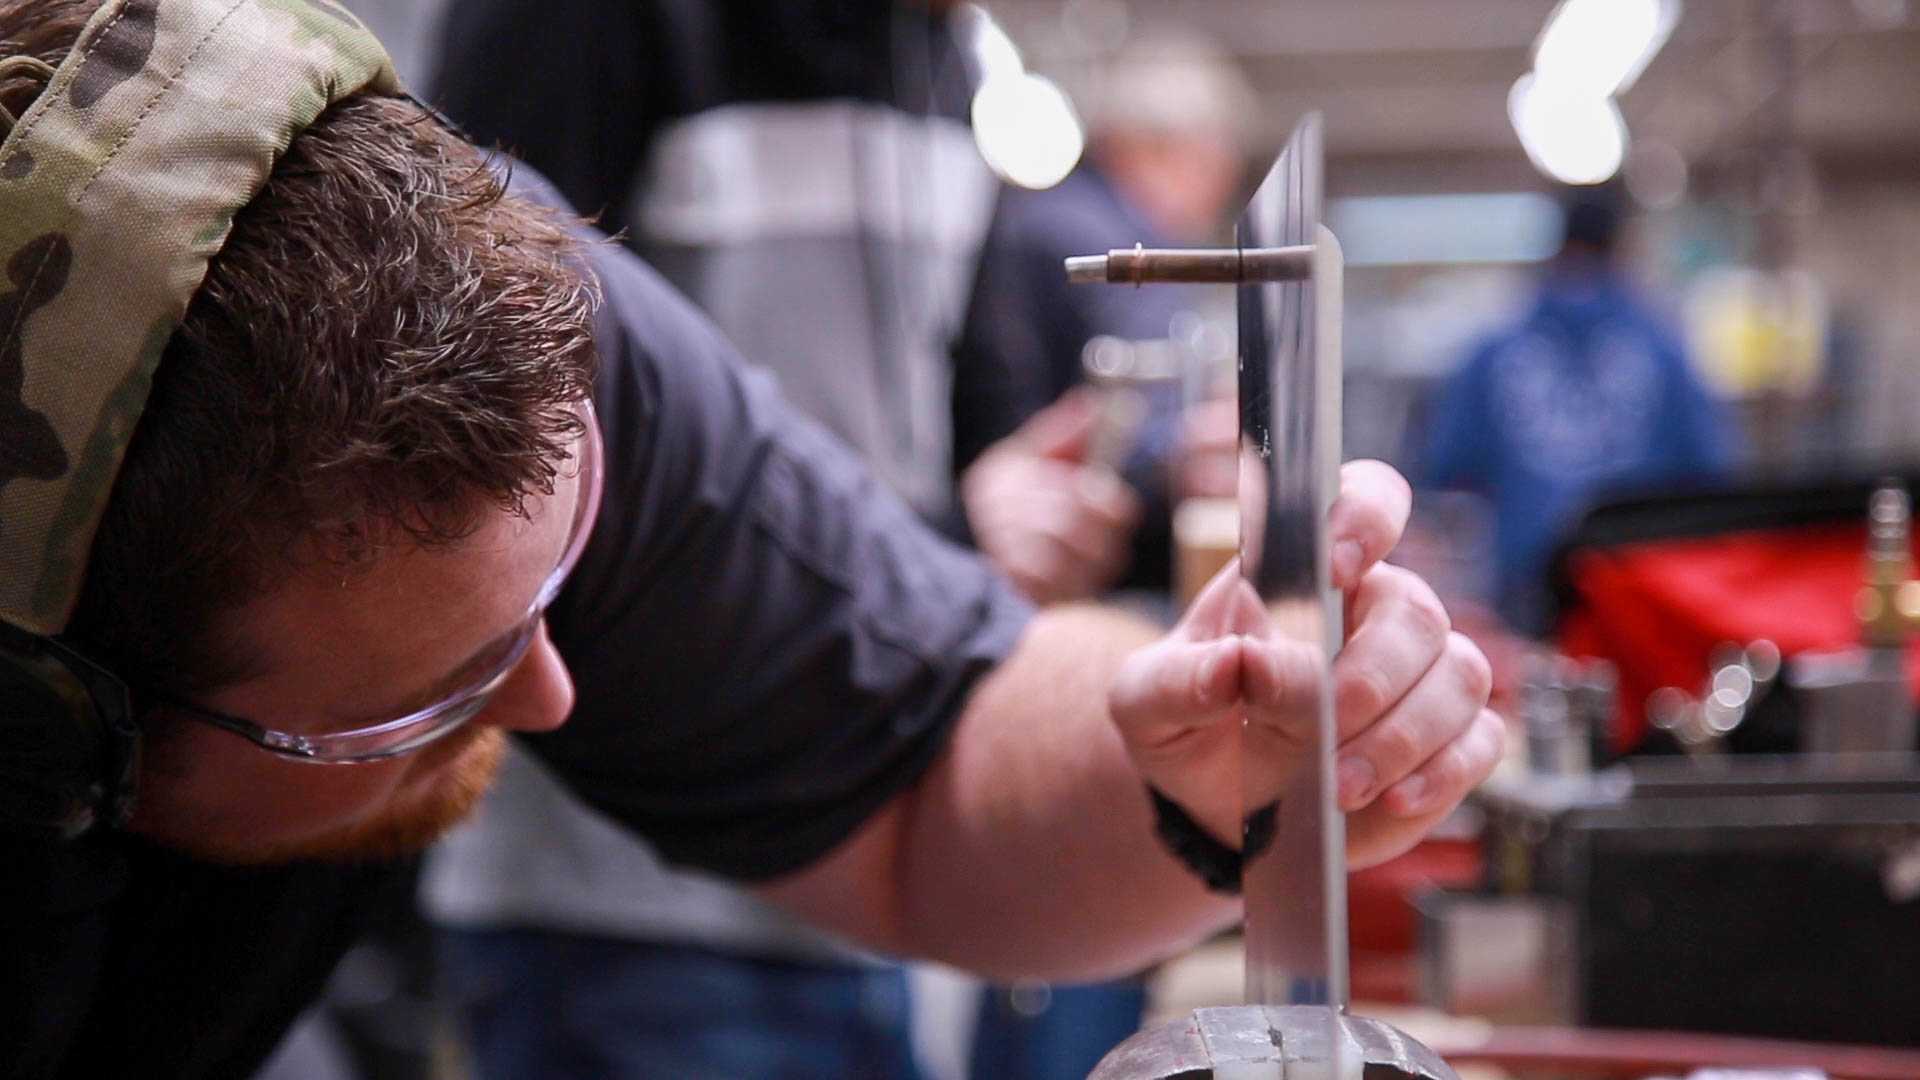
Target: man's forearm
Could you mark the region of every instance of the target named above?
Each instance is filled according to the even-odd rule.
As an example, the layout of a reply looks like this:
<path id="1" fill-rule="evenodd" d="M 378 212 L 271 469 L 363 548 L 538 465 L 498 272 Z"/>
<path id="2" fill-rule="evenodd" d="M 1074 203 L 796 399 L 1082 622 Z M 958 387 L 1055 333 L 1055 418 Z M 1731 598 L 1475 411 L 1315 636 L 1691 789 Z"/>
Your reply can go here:
<path id="1" fill-rule="evenodd" d="M 1232 921 L 1239 905 L 1208 892 L 1155 840 L 1145 791 L 1107 714 L 1108 688 L 1126 653 L 1155 639 L 1158 628 L 1127 613 L 1089 606 L 1052 608 L 1037 615 L 1015 651 L 972 693 L 946 751 L 916 786 L 883 808 L 859 832 L 820 862 L 760 891 L 818 925 L 885 952 L 937 959 L 990 976 L 1095 979 L 1135 970 Z"/>
<path id="2" fill-rule="evenodd" d="M 1160 628 L 1122 612 L 1089 606 L 1053 608 L 1037 617 L 1014 654 L 979 686 L 969 701 L 947 752 L 917 787 L 905 809 L 899 840 L 899 915 L 910 949 L 990 974 L 1087 979 L 1134 970 L 1232 920 L 1239 905 L 1209 893 L 1155 841 L 1145 790 L 1107 714 L 1107 692 L 1125 654 L 1156 639 Z"/>

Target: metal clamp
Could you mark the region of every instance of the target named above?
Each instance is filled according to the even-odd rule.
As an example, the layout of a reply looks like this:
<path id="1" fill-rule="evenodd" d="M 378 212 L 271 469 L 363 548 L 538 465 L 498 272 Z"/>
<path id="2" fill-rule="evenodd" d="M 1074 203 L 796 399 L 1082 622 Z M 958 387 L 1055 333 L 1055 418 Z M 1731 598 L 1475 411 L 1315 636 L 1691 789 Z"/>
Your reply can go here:
<path id="1" fill-rule="evenodd" d="M 1090 1075 L 1088 1080 L 1220 1080 L 1259 1077 L 1269 1080 L 1458 1080 L 1457 1074 L 1437 1054 L 1383 1021 L 1341 1015 L 1323 1006 L 1245 1006 L 1197 1009 L 1185 1017 L 1140 1032 L 1107 1054 Z M 1329 1013 L 1338 1021 L 1334 1027 L 1326 1023 Z M 1338 1049 L 1328 1040 L 1340 1040 Z"/>

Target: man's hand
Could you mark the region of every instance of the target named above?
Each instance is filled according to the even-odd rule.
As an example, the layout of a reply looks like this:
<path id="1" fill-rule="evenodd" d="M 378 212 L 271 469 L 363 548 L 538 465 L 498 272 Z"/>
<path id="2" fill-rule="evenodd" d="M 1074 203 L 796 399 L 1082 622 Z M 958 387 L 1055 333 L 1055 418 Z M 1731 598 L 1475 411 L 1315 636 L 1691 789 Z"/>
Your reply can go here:
<path id="1" fill-rule="evenodd" d="M 1085 391 L 1075 390 L 1033 416 L 1013 434 L 990 447 L 966 471 L 961 480 L 962 504 L 979 550 L 1032 599 L 1042 605 L 1095 596 L 1116 581 L 1127 565 L 1132 534 L 1141 512 L 1139 498 L 1109 468 L 1083 463 L 1097 419 L 1093 401 Z"/>
<path id="2" fill-rule="evenodd" d="M 1329 517 L 1333 582 L 1346 594 L 1346 644 L 1332 666 L 1340 808 L 1347 812 L 1348 859 L 1356 867 L 1379 863 L 1409 848 L 1493 769 L 1500 755 L 1505 726 L 1485 707 L 1490 683 L 1487 663 L 1475 645 L 1452 630 L 1445 610 L 1426 583 L 1406 570 L 1378 563 L 1398 540 L 1410 510 L 1411 492 L 1397 472 L 1377 462 L 1353 462 L 1342 469 L 1342 492 Z M 1238 845 L 1242 810 L 1242 721 L 1279 778 L 1291 775 L 1310 744 L 1315 660 L 1309 647 L 1272 634 L 1267 613 L 1234 564 L 1213 579 L 1169 636 L 1129 657 L 1114 681 L 1108 698 L 1113 718 L 1140 773 L 1227 843 Z"/>
<path id="3" fill-rule="evenodd" d="M 1138 785 L 1142 774 L 1228 843 L 1240 843 L 1242 720 L 1256 739 L 1299 762 L 1303 646 L 1269 634 L 1268 615 L 1233 567 L 1212 582 L 1171 635 L 1126 612 L 1092 605 L 1061 605 L 1038 613 L 1011 655 L 976 684 L 943 754 L 910 790 L 900 793 L 830 855 L 762 890 L 798 913 L 883 951 L 927 955 L 1003 978 L 1096 979 L 1136 969 L 1216 930 L 1238 914 L 1238 905 L 1207 891 L 1186 867 L 1154 843 L 1152 812 Z M 1349 638 L 1332 671 L 1342 754 L 1372 769 L 1344 794 L 1351 861 L 1376 863 L 1410 846 L 1494 766 L 1502 730 L 1484 711 L 1486 670 L 1477 650 L 1452 634 L 1433 593 L 1406 571 L 1375 565 L 1401 535 L 1411 499 L 1403 479 L 1377 462 L 1347 465 L 1330 521 L 1334 580 L 1346 592 Z"/>

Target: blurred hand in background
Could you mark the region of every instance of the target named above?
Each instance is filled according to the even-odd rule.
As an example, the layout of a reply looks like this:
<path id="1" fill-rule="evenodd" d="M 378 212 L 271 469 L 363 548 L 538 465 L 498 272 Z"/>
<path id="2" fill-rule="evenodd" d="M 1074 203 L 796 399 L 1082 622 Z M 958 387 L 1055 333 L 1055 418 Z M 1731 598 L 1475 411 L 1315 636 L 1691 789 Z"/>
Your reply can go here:
<path id="1" fill-rule="evenodd" d="M 1205 402 L 1187 409 L 1181 425 L 1181 443 L 1177 458 L 1178 475 L 1175 489 L 1182 498 L 1197 497 L 1232 498 L 1236 496 L 1239 471 L 1239 419 L 1236 399 L 1230 396 Z"/>
<path id="2" fill-rule="evenodd" d="M 1086 460 L 1099 417 L 1092 393 L 1083 389 L 1067 393 L 982 454 L 961 476 L 961 499 L 969 526 L 981 552 L 1035 602 L 1043 605 L 1098 596 L 1119 578 L 1129 563 L 1131 538 L 1143 512 L 1139 496 L 1107 466 Z"/>

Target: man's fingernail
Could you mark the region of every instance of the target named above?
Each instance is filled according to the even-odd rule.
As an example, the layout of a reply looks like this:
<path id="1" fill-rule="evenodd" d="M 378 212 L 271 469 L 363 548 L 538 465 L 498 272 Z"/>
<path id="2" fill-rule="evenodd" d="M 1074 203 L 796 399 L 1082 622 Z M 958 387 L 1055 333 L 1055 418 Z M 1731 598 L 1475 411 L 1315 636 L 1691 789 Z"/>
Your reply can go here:
<path id="1" fill-rule="evenodd" d="M 1422 807 L 1427 793 L 1428 783 L 1424 777 L 1417 775 L 1407 778 L 1395 787 L 1396 799 L 1402 812 L 1411 813 L 1419 811 Z"/>
<path id="2" fill-rule="evenodd" d="M 1092 502 L 1103 503 L 1112 501 L 1120 497 L 1120 480 L 1112 471 L 1103 466 L 1091 465 L 1080 468 L 1076 476 L 1081 497 Z"/>
<path id="3" fill-rule="evenodd" d="M 1368 761 L 1360 757 L 1349 757 L 1341 760 L 1337 766 L 1338 799 L 1343 808 L 1353 809 L 1359 805 L 1376 780 L 1376 772 Z"/>
<path id="4" fill-rule="evenodd" d="M 1342 540 L 1335 544 L 1332 554 L 1332 573 L 1335 583 L 1342 585 L 1352 585 L 1359 574 L 1360 567 L 1364 557 L 1364 550 L 1356 540 Z"/>

